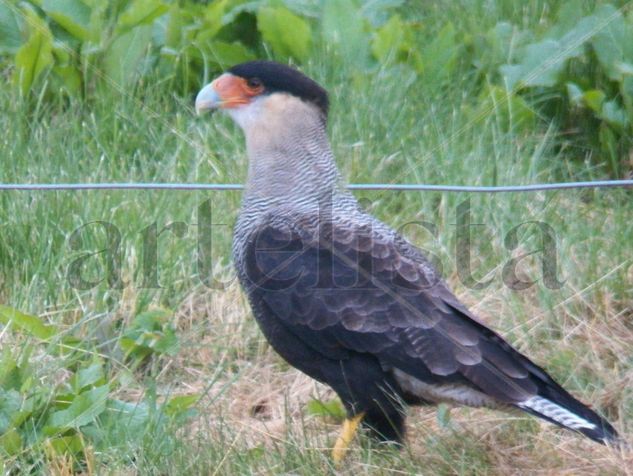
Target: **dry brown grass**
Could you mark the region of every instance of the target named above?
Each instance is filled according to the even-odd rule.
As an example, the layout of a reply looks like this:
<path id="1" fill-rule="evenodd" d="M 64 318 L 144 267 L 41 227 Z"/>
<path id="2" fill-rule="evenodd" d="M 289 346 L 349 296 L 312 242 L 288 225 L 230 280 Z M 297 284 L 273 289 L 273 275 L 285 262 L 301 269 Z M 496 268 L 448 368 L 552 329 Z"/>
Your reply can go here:
<path id="1" fill-rule="evenodd" d="M 326 447 L 334 441 L 337 428 L 333 421 L 307 414 L 306 405 L 313 398 L 328 399 L 333 397 L 332 391 L 291 368 L 280 359 L 265 342 L 251 316 L 244 298 L 235 284 L 225 291 L 200 290 L 191 294 L 178 311 L 177 318 L 186 346 L 161 377 L 164 383 L 178 381 L 178 392 L 205 394 L 199 405 L 202 414 L 190 425 L 189 434 L 210 434 L 210 442 L 221 426 L 233 428 L 231 447 L 244 451 L 254 447 L 278 452 L 281 445 L 305 446 L 300 435 L 319 434 L 324 447 L 316 449 L 326 454 Z M 633 452 L 604 447 L 574 434 L 527 416 L 476 409 L 453 409 L 449 430 L 439 425 L 433 408 L 411 409 L 409 417 L 408 449 L 393 457 L 369 464 L 357 441 L 342 474 L 409 474 L 418 470 L 402 470 L 402 460 L 408 457 L 423 475 L 431 470 L 444 474 L 518 474 L 553 475 L 602 474 L 633 475 Z M 521 297 L 523 305 L 533 307 L 535 317 L 521 323 L 505 322 L 502 317 L 512 313 L 512 300 L 507 298 L 508 290 L 500 289 L 479 302 L 472 302 L 472 296 L 464 296 L 491 325 L 507 330 L 513 327 L 521 349 L 547 367 L 548 357 L 571 352 L 575 359 L 572 370 L 574 374 L 600 375 L 605 386 L 596 381 L 596 387 L 578 397 L 608 412 L 617 428 L 624 429 L 631 416 L 624 414 L 625 402 L 631 398 L 633 372 L 627 362 L 633 347 L 633 328 L 607 299 L 601 307 L 609 313 L 601 319 L 581 319 L 562 305 L 554 310 L 563 332 L 560 339 L 536 346 L 532 334 L 538 335 L 547 318 L 534 307 L 538 298 L 531 292 Z M 462 468 L 451 458 L 465 452 L 478 452 L 482 467 Z M 565 304 L 585 304 L 580 295 Z M 632 434 L 622 434 L 629 441 L 633 441 Z"/>

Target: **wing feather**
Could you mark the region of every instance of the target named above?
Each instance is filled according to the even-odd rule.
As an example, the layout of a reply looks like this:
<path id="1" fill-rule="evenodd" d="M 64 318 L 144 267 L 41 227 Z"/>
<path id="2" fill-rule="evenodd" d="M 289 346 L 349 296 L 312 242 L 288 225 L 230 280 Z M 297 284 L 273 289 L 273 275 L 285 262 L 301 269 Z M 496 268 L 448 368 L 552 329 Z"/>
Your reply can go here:
<path id="1" fill-rule="evenodd" d="M 538 368 L 475 318 L 429 270 L 433 271 L 422 255 L 407 244 L 403 249 L 402 238 L 379 232 L 367 226 L 335 226 L 330 223 L 317 229 L 303 224 L 297 217 L 281 222 L 265 222 L 249 241 L 245 252 L 246 287 L 251 299 L 260 300 L 292 333 L 326 357 L 339 358 L 347 352 L 365 352 L 375 354 L 385 367 L 398 368 L 424 381 L 452 379 L 467 383 L 501 401 L 510 403 L 522 401 L 537 393 L 537 387 L 530 377 L 530 366 Z"/>

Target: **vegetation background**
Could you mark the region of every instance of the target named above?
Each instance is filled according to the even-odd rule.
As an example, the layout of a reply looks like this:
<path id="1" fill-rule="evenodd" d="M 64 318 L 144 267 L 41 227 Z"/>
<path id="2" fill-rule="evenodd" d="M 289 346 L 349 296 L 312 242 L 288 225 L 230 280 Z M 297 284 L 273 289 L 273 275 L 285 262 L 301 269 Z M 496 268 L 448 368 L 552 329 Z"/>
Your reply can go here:
<path id="1" fill-rule="evenodd" d="M 491 185 L 630 177 L 633 166 L 633 17 L 630 2 L 473 0 L 410 2 L 399 0 L 157 1 L 149 0 L 0 0 L 0 183 L 61 182 L 243 182 L 246 167 L 242 135 L 226 117 L 194 118 L 191 102 L 198 88 L 228 66 L 252 58 L 272 58 L 297 65 L 331 92 L 330 136 L 340 167 L 350 182 L 436 183 Z M 343 413 L 332 393 L 284 364 L 268 347 L 249 314 L 228 261 L 232 225 L 238 212 L 240 192 L 132 191 L 0 191 L 0 468 L 4 474 L 310 474 L 335 472 L 328 455 Z M 367 208 L 434 255 L 452 287 L 483 319 L 547 369 L 573 393 L 609 418 L 630 442 L 633 432 L 633 207 L 630 190 L 612 189 L 493 195 L 373 191 L 359 193 Z M 361 437 L 340 474 L 632 474 L 632 453 L 602 447 L 527 416 L 442 407 L 410 411 L 409 445 L 401 452 L 375 446 Z M 470 282 L 461 272 L 456 227 L 458 206 L 468 201 L 473 225 Z M 547 223 L 555 233 L 556 263 L 543 254 L 543 234 L 534 221 Z M 544 262 L 555 267 L 563 286 L 548 286 L 543 274 Z M 502 271 L 514 259 L 524 288 Z"/>

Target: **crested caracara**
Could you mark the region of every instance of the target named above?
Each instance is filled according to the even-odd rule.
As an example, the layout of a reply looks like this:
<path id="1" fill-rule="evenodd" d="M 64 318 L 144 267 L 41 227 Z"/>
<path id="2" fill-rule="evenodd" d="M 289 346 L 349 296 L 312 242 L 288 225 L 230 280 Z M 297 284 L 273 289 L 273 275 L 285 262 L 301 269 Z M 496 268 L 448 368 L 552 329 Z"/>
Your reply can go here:
<path id="1" fill-rule="evenodd" d="M 342 400 L 348 415 L 332 454 L 340 462 L 360 421 L 382 440 L 400 442 L 404 435 L 404 406 L 442 402 L 479 407 L 519 409 L 603 443 L 616 441 L 618 435 L 610 424 L 563 389 L 547 373 L 488 328 L 455 297 L 423 254 L 395 231 L 361 209 L 352 194 L 344 188 L 327 138 L 328 95 L 318 84 L 293 68 L 267 60 L 236 65 L 199 91 L 195 104 L 197 112 L 220 109 L 229 114 L 244 132 L 249 162 L 248 175 L 241 212 L 234 231 L 233 255 L 238 274 L 260 328 L 273 348 L 290 364 L 318 381 L 330 385 Z"/>

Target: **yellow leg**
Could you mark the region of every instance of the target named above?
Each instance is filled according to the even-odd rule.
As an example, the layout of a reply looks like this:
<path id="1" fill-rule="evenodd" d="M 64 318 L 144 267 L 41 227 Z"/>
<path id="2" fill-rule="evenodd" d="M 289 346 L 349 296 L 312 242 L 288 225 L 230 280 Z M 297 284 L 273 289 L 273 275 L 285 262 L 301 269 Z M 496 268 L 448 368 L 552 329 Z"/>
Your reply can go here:
<path id="1" fill-rule="evenodd" d="M 349 448 L 349 446 L 355 434 L 360 423 L 364 416 L 364 413 L 359 413 L 353 417 L 345 420 L 340 434 L 332 451 L 332 457 L 335 464 L 340 463 L 344 458 Z"/>

